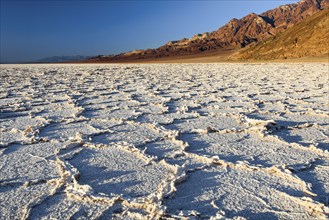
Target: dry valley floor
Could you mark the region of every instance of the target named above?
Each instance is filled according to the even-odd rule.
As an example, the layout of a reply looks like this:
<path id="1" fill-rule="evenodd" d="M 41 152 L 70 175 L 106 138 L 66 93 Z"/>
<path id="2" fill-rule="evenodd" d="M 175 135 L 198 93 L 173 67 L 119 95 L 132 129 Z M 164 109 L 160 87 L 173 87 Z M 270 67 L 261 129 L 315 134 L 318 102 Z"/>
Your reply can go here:
<path id="1" fill-rule="evenodd" d="M 194 219 L 326 219 L 329 213 L 329 157 L 328 64 L 323 63 L 301 64 L 142 64 L 120 65 L 116 64 L 0 65 L 0 219 L 179 219 L 184 217 Z"/>

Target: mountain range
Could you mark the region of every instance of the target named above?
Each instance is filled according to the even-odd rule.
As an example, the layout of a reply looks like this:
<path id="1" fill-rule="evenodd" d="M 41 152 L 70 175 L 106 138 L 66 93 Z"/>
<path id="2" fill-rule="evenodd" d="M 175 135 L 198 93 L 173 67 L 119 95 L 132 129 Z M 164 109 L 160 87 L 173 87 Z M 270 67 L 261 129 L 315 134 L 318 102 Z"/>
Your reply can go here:
<path id="1" fill-rule="evenodd" d="M 321 49 L 321 53 L 316 51 L 320 48 L 326 49 L 325 45 L 320 46 L 319 41 L 324 42 L 329 41 L 328 34 L 328 23 L 326 19 L 328 17 L 325 9 L 329 8 L 329 0 L 302 0 L 296 3 L 284 5 L 258 15 L 254 13 L 249 14 L 241 19 L 234 18 L 217 30 L 195 35 L 191 38 L 185 38 L 175 41 L 171 41 L 166 44 L 155 49 L 137 50 L 116 55 L 102 56 L 92 57 L 87 60 L 90 62 L 114 62 L 140 60 L 152 60 L 164 58 L 171 58 L 195 55 L 206 56 L 215 52 L 222 53 L 226 53 L 230 55 L 229 59 L 262 59 L 262 55 L 267 54 L 264 58 L 271 59 L 271 54 L 266 52 L 272 48 L 278 53 L 272 58 L 281 58 L 294 57 L 293 53 L 285 55 L 279 52 L 280 50 L 275 49 L 276 45 L 284 39 L 293 39 L 291 42 L 287 40 L 279 46 L 289 48 L 291 43 L 292 46 L 297 44 L 305 49 L 304 53 L 298 52 L 295 57 L 299 57 L 316 55 L 327 54 L 328 50 Z M 312 33 L 312 42 L 303 40 L 303 37 L 297 34 L 302 30 L 308 37 Z M 311 43 L 314 47 L 309 47 L 301 46 L 303 43 L 307 44 Z M 298 24 L 298 28 L 291 29 Z M 258 47 L 260 49 L 249 49 Z M 323 13 L 317 17 L 318 13 Z M 232 51 L 232 53 L 227 53 L 227 51 Z M 237 51 L 237 54 L 231 54 Z M 266 41 L 266 46 L 263 45 Z M 311 51 L 305 48 L 312 49 Z M 302 21 L 307 20 L 307 22 Z"/>
<path id="2" fill-rule="evenodd" d="M 78 55 L 75 55 L 71 56 L 55 56 L 38 59 L 38 60 L 34 62 L 43 63 L 56 63 L 63 62 L 78 61 L 85 60 L 90 58 L 93 56 L 84 56 Z"/>

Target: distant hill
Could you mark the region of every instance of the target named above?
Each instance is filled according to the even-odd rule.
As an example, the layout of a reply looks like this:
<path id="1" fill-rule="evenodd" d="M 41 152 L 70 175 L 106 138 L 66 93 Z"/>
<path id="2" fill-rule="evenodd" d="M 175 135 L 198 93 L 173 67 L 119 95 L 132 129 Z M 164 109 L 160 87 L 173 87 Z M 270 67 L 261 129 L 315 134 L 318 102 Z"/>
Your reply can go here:
<path id="1" fill-rule="evenodd" d="M 283 59 L 292 58 L 309 57 L 329 55 L 329 9 L 327 9 L 317 13 L 312 16 L 307 18 L 286 31 L 279 34 L 271 38 L 252 47 L 242 50 L 236 54 L 233 55 L 229 58 L 233 60 L 240 59 L 268 60 L 270 59 Z"/>
<path id="2" fill-rule="evenodd" d="M 85 60 L 91 58 L 91 56 L 86 56 L 76 55 L 74 56 L 56 56 L 43 58 L 36 61 L 36 62 L 45 63 L 50 63 L 63 62 L 78 61 Z"/>
<path id="3" fill-rule="evenodd" d="M 111 56 L 101 56 L 93 57 L 88 60 L 91 62 L 112 62 L 136 60 L 151 59 L 155 59 L 181 56 L 196 55 L 204 56 L 215 51 L 226 53 L 229 50 L 235 50 L 267 40 L 291 28 L 295 25 L 307 18 L 324 9 L 329 8 L 329 0 L 302 0 L 293 4 L 288 4 L 263 13 L 259 15 L 252 13 L 240 19 L 233 19 L 216 31 L 209 33 L 198 34 L 189 39 L 185 38 L 177 41 L 171 41 L 164 45 L 156 49 L 138 50 Z"/>

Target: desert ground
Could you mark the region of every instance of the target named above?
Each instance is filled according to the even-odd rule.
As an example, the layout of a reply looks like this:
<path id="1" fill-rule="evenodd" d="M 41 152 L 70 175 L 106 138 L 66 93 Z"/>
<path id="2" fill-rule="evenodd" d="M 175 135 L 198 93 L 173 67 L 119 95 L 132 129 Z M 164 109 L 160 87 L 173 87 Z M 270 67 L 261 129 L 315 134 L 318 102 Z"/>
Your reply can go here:
<path id="1" fill-rule="evenodd" d="M 329 212 L 329 94 L 329 63 L 324 63 L 224 63 L 220 64 L 86 64 L 0 65 L 0 219 L 208 219 L 327 219 Z"/>

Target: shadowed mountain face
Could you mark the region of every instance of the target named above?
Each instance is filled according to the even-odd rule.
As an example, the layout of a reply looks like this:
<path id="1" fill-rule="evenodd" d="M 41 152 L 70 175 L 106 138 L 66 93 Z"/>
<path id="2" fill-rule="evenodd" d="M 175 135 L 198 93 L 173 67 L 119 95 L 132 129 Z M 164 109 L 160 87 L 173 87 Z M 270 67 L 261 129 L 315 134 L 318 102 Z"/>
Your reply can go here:
<path id="1" fill-rule="evenodd" d="M 233 60 L 242 59 L 254 59 L 259 60 L 295 58 L 310 56 L 319 56 L 328 55 L 329 51 L 329 38 L 328 34 L 329 14 L 329 9 L 325 9 L 304 20 L 285 31 L 265 41 L 259 43 L 253 47 L 247 48 L 240 51 L 236 54 L 233 55 L 229 58 Z"/>
<path id="2" fill-rule="evenodd" d="M 185 38 L 177 41 L 171 41 L 164 45 L 156 49 L 151 49 L 134 51 L 113 56 L 100 56 L 91 58 L 90 61 L 98 61 L 102 62 L 111 61 L 149 59 L 196 54 L 205 54 L 212 51 L 226 51 L 232 49 L 242 48 L 248 45 L 266 40 L 282 32 L 318 12 L 329 7 L 329 0 L 302 0 L 298 3 L 285 5 L 263 13 L 259 15 L 252 13 L 240 19 L 233 19 L 216 31 L 209 33 L 198 34 L 189 39 Z"/>

